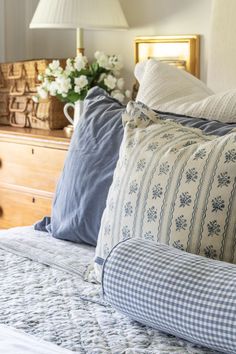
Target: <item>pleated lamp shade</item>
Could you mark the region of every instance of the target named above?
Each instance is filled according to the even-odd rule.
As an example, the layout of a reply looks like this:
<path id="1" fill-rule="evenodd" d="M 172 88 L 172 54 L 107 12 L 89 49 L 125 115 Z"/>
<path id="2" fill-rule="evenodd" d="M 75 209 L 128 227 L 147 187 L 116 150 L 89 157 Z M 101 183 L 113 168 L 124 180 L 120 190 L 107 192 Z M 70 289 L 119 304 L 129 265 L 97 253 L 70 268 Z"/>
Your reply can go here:
<path id="1" fill-rule="evenodd" d="M 124 15 L 122 9 L 118 0 L 40 0 L 37 8 L 30 24 L 30 28 L 65 28 L 102 29 L 124 29 L 128 28 L 128 24 Z"/>

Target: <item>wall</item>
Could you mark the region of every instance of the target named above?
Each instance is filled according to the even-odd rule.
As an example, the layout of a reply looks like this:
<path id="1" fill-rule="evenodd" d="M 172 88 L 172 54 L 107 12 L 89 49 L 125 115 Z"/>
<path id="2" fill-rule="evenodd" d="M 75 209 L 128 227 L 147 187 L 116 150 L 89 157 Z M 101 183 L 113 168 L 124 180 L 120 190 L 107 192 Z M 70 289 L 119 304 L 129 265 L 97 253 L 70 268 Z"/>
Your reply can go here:
<path id="1" fill-rule="evenodd" d="M 4 19 L 5 9 L 4 5 L 5 5 L 3 1 L 1 0 L 0 1 L 0 62 L 5 60 L 5 26 Z"/>
<path id="2" fill-rule="evenodd" d="M 211 0 L 120 0 L 122 6 L 130 27 L 129 31 L 125 32 L 102 32 L 104 33 L 95 32 L 91 33 L 87 31 L 85 43 L 89 43 L 87 52 L 92 56 L 92 51 L 97 48 L 108 51 L 113 52 L 119 51 L 123 56 L 126 68 L 129 72 L 133 70 L 134 58 L 133 40 L 136 36 L 149 35 L 162 35 L 185 34 L 202 34 L 201 45 L 202 52 L 201 55 L 201 78 L 206 81 L 207 53 L 206 46 L 209 34 L 209 18 L 211 11 Z"/>
<path id="3" fill-rule="evenodd" d="M 207 43 L 209 36 L 209 19 L 211 11 L 211 4 L 212 0 L 120 0 L 122 6 L 127 18 L 130 28 L 128 31 L 85 31 L 85 39 L 86 53 L 90 59 L 96 50 L 102 50 L 109 54 L 118 53 L 122 55 L 124 59 L 125 69 L 125 75 L 130 84 L 133 81 L 134 53 L 133 41 L 136 36 L 145 35 L 200 34 L 202 35 L 201 42 L 201 78 L 206 81 L 207 55 Z M 6 32 L 5 34 L 6 44 L 5 60 L 9 61 L 23 59 L 45 57 L 51 58 L 56 57 L 68 57 L 74 55 L 75 47 L 75 31 L 71 30 L 29 30 L 28 26 L 38 1 L 39 0 L 0 0 L 0 3 L 5 1 L 5 24 Z"/>
<path id="4" fill-rule="evenodd" d="M 235 90 L 236 86 L 236 56 L 235 39 L 234 35 L 236 31 L 236 23 L 235 19 L 236 7 L 236 0 L 214 0 L 213 3 L 212 13 L 211 36 L 209 59 L 209 66 L 207 82 L 212 90 L 216 92 L 220 92 L 233 89 Z"/>

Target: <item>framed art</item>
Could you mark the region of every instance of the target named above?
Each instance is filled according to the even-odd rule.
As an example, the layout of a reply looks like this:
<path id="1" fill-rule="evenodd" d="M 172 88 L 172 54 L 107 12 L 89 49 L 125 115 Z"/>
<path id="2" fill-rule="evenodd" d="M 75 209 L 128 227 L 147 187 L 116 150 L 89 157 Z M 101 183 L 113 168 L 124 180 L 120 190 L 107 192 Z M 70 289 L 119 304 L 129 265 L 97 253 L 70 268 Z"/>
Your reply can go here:
<path id="1" fill-rule="evenodd" d="M 179 68 L 187 71 L 193 75 L 199 78 L 200 72 L 199 73 L 200 43 L 200 35 L 181 35 L 179 36 L 164 36 L 142 37 L 137 37 L 135 40 L 135 63 L 139 62 L 144 60 L 153 58 L 167 63 L 171 65 L 177 66 Z"/>

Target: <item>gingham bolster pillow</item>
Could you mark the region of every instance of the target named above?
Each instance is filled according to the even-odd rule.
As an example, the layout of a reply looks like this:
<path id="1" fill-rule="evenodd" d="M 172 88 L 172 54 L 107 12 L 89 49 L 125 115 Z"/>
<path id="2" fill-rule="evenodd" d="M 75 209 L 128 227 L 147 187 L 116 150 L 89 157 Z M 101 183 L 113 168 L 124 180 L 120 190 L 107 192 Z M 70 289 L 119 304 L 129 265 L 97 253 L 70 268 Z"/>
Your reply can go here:
<path id="1" fill-rule="evenodd" d="M 211 260 L 203 257 L 187 253 L 169 246 L 139 239 L 130 239 L 118 244 L 111 252 L 104 263 L 102 281 L 104 298 L 117 310 L 144 324 L 204 346 L 227 353 L 236 353 L 236 266 L 225 262 Z"/>

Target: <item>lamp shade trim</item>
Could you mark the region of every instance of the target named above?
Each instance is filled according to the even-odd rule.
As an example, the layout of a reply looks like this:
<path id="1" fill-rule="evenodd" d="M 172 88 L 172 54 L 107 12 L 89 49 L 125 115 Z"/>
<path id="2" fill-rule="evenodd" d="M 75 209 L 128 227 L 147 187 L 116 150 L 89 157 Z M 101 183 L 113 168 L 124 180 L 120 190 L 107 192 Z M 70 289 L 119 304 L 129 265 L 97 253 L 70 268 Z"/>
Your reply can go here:
<path id="1" fill-rule="evenodd" d="M 71 0 L 40 0 L 37 8 L 30 24 L 30 28 L 64 28 L 71 29 L 75 28 L 92 29 L 127 29 L 128 25 L 120 4 L 118 0 L 95 0 Z"/>

